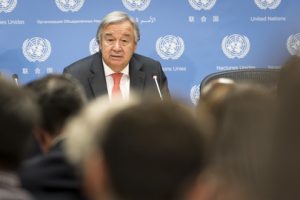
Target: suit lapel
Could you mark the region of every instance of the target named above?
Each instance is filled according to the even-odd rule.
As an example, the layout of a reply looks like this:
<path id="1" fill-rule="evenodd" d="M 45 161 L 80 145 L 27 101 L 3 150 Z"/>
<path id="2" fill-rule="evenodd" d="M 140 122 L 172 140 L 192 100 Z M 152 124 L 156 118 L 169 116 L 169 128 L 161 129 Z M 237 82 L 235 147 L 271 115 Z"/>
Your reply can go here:
<path id="1" fill-rule="evenodd" d="M 95 97 L 98 96 L 102 95 L 106 95 L 108 94 L 107 89 L 106 79 L 105 77 L 103 65 L 102 60 L 101 61 L 102 55 L 100 51 L 99 53 L 95 55 L 95 58 L 90 69 L 91 73 L 89 77 L 88 78 L 91 88 Z"/>
<path id="2" fill-rule="evenodd" d="M 106 81 L 102 60 L 101 61 L 102 55 L 100 51 L 99 53 L 95 55 L 95 58 L 90 69 L 91 73 L 88 79 L 89 82 L 94 96 L 106 95 L 108 94 Z M 132 58 L 130 61 L 129 66 L 130 86 L 130 90 L 142 92 L 144 88 L 145 78 L 145 72 L 141 71 L 142 69 L 142 63 L 135 59 L 134 54 Z"/>
<path id="3" fill-rule="evenodd" d="M 143 91 L 145 79 L 145 74 L 142 70 L 141 72 L 142 67 L 142 63 L 135 59 L 134 54 L 132 58 L 130 61 L 129 66 L 130 86 L 131 91 L 136 91 L 140 92 Z"/>

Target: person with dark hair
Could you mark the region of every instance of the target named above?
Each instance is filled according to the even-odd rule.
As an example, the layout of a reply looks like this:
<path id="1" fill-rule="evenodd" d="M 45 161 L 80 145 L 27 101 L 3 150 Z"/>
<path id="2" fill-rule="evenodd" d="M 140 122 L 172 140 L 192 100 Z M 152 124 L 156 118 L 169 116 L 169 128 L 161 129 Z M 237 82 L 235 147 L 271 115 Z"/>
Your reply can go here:
<path id="1" fill-rule="evenodd" d="M 43 152 L 47 153 L 60 134 L 65 123 L 69 118 L 77 113 L 86 102 L 86 97 L 85 97 L 82 89 L 77 81 L 73 78 L 69 76 L 55 75 L 49 75 L 45 77 L 28 83 L 25 88 L 30 90 L 37 96 L 37 100 L 42 112 L 41 125 L 37 132 L 36 136 Z"/>
<path id="2" fill-rule="evenodd" d="M 286 119 L 288 123 L 289 122 L 292 122 L 297 128 L 298 130 L 298 125 L 299 121 L 297 117 L 300 111 L 300 89 L 299 91 L 300 81 L 299 77 L 300 75 L 300 57 L 298 56 L 293 56 L 287 60 L 282 67 L 279 74 L 278 89 L 278 96 L 281 108 L 281 115 L 284 116 L 282 120 Z M 291 115 L 296 117 L 288 117 L 291 116 Z"/>
<path id="3" fill-rule="evenodd" d="M 39 113 L 38 108 L 33 100 L 28 93 L 20 89 L 11 83 L 0 77 L 0 119 L 1 123 L 0 146 L 0 200 L 27 200 L 31 199 L 29 194 L 20 188 L 20 183 L 16 172 L 20 166 L 25 150 L 28 146 L 30 137 L 37 125 L 39 117 Z"/>
<path id="4" fill-rule="evenodd" d="M 99 47 L 99 52 L 75 62 L 64 69 L 64 73 L 70 74 L 79 80 L 83 87 L 88 98 L 91 99 L 101 95 L 106 95 L 111 100 L 122 98 L 127 100 L 132 92 L 140 93 L 140 95 L 148 94 L 149 93 L 156 97 L 160 97 L 157 87 L 160 88 L 163 97 L 169 97 L 169 93 L 167 79 L 159 62 L 150 58 L 135 53 L 140 36 L 139 28 L 134 18 L 123 12 L 119 11 L 115 11 L 106 15 L 102 20 L 97 32 L 96 37 Z M 157 86 L 154 79 L 157 79 Z"/>
<path id="5" fill-rule="evenodd" d="M 278 91 L 278 95 L 280 99 L 292 100 L 295 93 L 299 93 L 299 89 L 300 81 L 299 77 L 300 71 L 300 57 L 298 56 L 292 56 L 286 61 L 280 70 L 279 77 L 278 88 L 277 86 Z"/>
<path id="6" fill-rule="evenodd" d="M 299 127 L 300 105 L 300 56 L 291 56 L 284 64 L 281 69 L 279 74 L 278 91 L 278 97 L 280 105 L 280 116 L 277 128 L 276 136 L 274 139 L 274 144 L 272 164 L 272 177 L 271 184 L 272 182 L 271 192 L 273 200 L 296 199 L 300 198 L 299 190 L 300 180 L 300 175 L 299 171 L 300 165 L 299 153 L 300 149 L 300 131 Z"/>
<path id="7" fill-rule="evenodd" d="M 236 85 L 236 84 L 232 79 L 224 78 L 219 78 L 211 81 L 206 84 L 201 91 L 200 98 L 196 107 L 197 119 L 198 117 L 199 122 L 207 126 L 206 130 L 209 130 L 208 134 L 206 134 L 207 146 L 209 147 L 211 146 L 210 142 L 214 139 L 215 134 L 217 134 L 217 131 L 213 130 L 213 129 L 217 128 L 214 123 L 216 121 L 212 118 L 216 117 L 219 106 L 224 100 L 234 89 Z"/>
<path id="8" fill-rule="evenodd" d="M 218 199 L 222 200 L 259 199 L 266 199 L 268 193 L 270 173 L 270 158 L 272 154 L 272 142 L 274 135 L 277 114 L 276 99 L 266 90 L 258 85 L 246 84 L 237 84 L 231 90 L 218 104 L 215 104 L 213 116 L 215 120 L 215 132 L 210 142 L 208 166 L 203 176 L 203 180 L 200 186 L 199 196 L 206 196 L 206 198 L 199 198 L 205 200 Z"/>
<path id="9" fill-rule="evenodd" d="M 119 199 L 142 200 L 172 200 L 181 199 L 187 195 L 191 189 L 198 175 L 204 166 L 203 143 L 202 131 L 197 124 L 195 119 L 191 112 L 181 105 L 173 102 L 153 102 L 145 101 L 140 101 L 112 104 L 108 106 L 99 99 L 94 102 L 76 119 L 67 126 L 66 131 L 70 137 L 67 144 L 68 155 L 73 162 L 80 163 L 85 177 L 86 187 L 88 193 L 91 199 L 109 199 L 114 200 Z M 85 132 L 84 136 L 78 133 Z"/>
<path id="10" fill-rule="evenodd" d="M 61 75 L 49 75 L 41 79 L 35 80 L 27 84 L 25 88 L 34 93 L 41 111 L 41 122 L 35 133 L 36 138 L 44 154 L 36 156 L 26 161 L 23 166 L 21 172 L 21 180 L 23 185 L 39 200 L 46 199 L 80 199 L 80 182 L 75 176 L 74 168 L 66 161 L 62 146 L 65 140 L 62 130 L 67 120 L 78 112 L 82 108 L 86 101 L 83 91 L 77 81 L 70 77 Z"/>

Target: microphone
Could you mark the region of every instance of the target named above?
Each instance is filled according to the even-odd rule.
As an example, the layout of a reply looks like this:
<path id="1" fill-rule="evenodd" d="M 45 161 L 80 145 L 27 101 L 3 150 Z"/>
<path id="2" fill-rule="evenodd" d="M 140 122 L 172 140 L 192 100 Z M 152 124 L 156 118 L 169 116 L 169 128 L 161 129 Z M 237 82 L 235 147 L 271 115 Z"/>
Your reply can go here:
<path id="1" fill-rule="evenodd" d="M 19 78 L 17 74 L 13 74 L 12 77 L 12 79 L 17 86 L 19 87 Z"/>
<path id="2" fill-rule="evenodd" d="M 159 85 L 157 79 L 157 75 L 153 75 L 153 79 L 156 85 L 157 89 L 158 92 L 161 100 L 163 100 L 163 99 Z"/>

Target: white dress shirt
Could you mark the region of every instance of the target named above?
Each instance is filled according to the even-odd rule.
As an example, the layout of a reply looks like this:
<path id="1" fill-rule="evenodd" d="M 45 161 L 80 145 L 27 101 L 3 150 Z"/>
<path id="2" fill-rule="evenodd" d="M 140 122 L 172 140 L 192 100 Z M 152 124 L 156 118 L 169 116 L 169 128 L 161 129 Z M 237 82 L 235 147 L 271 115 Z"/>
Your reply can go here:
<path id="1" fill-rule="evenodd" d="M 130 91 L 130 87 L 129 68 L 129 64 L 119 73 L 121 73 L 123 74 L 121 79 L 120 82 L 120 88 L 123 99 L 128 100 L 129 98 Z M 114 72 L 102 59 L 103 64 L 107 87 L 109 99 L 111 100 L 112 92 L 112 90 L 114 83 L 113 79 L 111 75 L 118 72 Z"/>

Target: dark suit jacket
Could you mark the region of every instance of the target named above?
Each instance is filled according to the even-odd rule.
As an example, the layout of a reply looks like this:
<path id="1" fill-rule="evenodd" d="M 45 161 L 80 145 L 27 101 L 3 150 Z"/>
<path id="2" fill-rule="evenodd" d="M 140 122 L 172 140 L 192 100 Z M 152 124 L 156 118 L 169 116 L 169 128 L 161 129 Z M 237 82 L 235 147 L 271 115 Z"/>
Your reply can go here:
<path id="1" fill-rule="evenodd" d="M 28 190 L 38 200 L 80 200 L 84 199 L 81 193 L 81 181 L 77 177 L 75 173 L 75 169 L 67 162 L 66 158 L 62 149 L 62 141 L 61 141 L 52 148 L 48 154 L 44 155 L 40 155 L 32 158 L 26 161 L 22 166 L 20 173 L 20 177 L 22 186 Z"/>
<path id="2" fill-rule="evenodd" d="M 159 62 L 147 57 L 137 54 L 133 54 L 129 64 L 130 90 L 135 92 L 143 96 L 150 93 L 154 96 L 160 97 L 159 96 L 155 83 L 153 79 L 153 75 L 156 75 L 158 77 L 158 81 L 163 97 L 170 97 L 167 83 L 167 79 L 165 75 Z M 102 56 L 101 52 L 99 52 L 87 57 L 80 60 L 70 65 L 64 69 L 64 73 L 70 74 L 74 77 L 79 80 L 83 87 L 89 100 L 97 96 L 104 95 L 108 94 L 106 82 L 102 60 Z"/>

